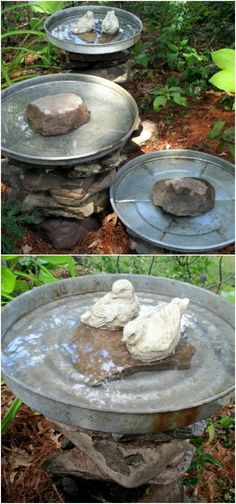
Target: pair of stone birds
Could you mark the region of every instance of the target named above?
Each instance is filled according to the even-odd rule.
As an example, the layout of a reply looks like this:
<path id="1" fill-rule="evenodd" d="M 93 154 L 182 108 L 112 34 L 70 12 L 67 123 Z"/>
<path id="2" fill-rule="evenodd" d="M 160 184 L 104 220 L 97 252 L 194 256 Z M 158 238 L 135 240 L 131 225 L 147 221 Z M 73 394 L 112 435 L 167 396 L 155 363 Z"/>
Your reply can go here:
<path id="1" fill-rule="evenodd" d="M 124 279 L 113 282 L 112 290 L 96 302 L 89 311 L 85 312 L 81 317 L 81 322 L 94 328 L 118 330 L 123 328 L 123 336 L 122 341 L 125 342 L 130 355 L 134 358 L 149 362 L 165 358 L 173 353 L 179 341 L 181 333 L 181 317 L 189 303 L 189 299 L 185 298 L 183 299 L 175 298 L 170 302 L 160 302 L 156 307 L 151 309 L 147 314 L 139 315 L 140 305 L 134 291 L 134 287 L 130 281 Z"/>
<path id="2" fill-rule="evenodd" d="M 82 33 L 89 32 L 95 29 L 95 22 L 94 13 L 91 11 L 87 11 L 79 20 L 77 24 L 74 28 L 74 33 Z M 101 31 L 106 34 L 113 35 L 118 31 L 119 27 L 119 22 L 116 16 L 114 11 L 109 11 L 106 15 L 104 19 L 101 24 Z"/>

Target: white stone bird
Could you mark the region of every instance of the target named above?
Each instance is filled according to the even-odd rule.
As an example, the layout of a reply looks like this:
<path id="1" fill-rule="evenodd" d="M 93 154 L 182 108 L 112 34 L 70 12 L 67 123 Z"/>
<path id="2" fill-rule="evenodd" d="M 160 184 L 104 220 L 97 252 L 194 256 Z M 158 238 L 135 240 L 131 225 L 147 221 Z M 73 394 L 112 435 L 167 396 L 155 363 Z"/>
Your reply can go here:
<path id="1" fill-rule="evenodd" d="M 173 353 L 179 341 L 181 333 L 181 317 L 189 303 L 189 299 L 185 298 L 184 299 L 174 298 L 170 303 L 162 302 L 148 313 L 144 315 L 140 315 L 135 319 L 127 323 L 124 328 L 122 341 L 126 343 L 129 352 L 133 358 L 139 359 L 145 361 L 153 361 L 165 358 Z"/>
<path id="2" fill-rule="evenodd" d="M 92 327 L 97 328 L 111 329 L 113 330 L 123 328 L 126 323 L 137 317 L 140 307 L 137 297 L 134 292 L 134 288 L 131 282 L 125 279 L 124 279 L 113 282 L 112 291 L 106 294 L 94 304 L 90 310 L 81 315 L 81 322 Z"/>
<path id="3" fill-rule="evenodd" d="M 73 30 L 74 33 L 83 33 L 92 31 L 95 27 L 95 22 L 94 13 L 91 11 L 87 11 L 78 21 Z"/>
<path id="4" fill-rule="evenodd" d="M 116 33 L 118 31 L 119 27 L 119 22 L 116 16 L 114 11 L 109 11 L 106 15 L 106 16 L 102 22 L 101 26 L 102 32 L 103 33 L 112 35 Z"/>

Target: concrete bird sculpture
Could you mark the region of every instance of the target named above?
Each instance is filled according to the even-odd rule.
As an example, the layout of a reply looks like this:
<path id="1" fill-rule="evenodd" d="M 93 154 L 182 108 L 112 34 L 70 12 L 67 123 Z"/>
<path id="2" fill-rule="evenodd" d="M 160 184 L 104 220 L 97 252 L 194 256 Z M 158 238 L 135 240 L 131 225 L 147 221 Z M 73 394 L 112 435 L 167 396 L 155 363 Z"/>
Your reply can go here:
<path id="1" fill-rule="evenodd" d="M 159 304 L 147 314 L 141 315 L 126 324 L 123 330 L 123 336 L 122 341 L 126 343 L 128 350 L 132 357 L 145 361 L 151 361 L 160 360 L 168 356 L 173 353 L 179 341 L 181 333 L 181 317 L 190 302 L 187 298 L 183 299 L 175 298 L 170 303 L 162 302 Z"/>
<path id="2" fill-rule="evenodd" d="M 94 13 L 91 11 L 87 11 L 78 21 L 73 30 L 75 34 L 76 33 L 83 33 L 92 31 L 95 27 L 95 22 Z"/>
<path id="3" fill-rule="evenodd" d="M 118 31 L 119 27 L 119 22 L 116 16 L 114 11 L 109 11 L 106 16 L 102 22 L 101 27 L 102 33 L 113 35 L 114 34 Z"/>
<path id="4" fill-rule="evenodd" d="M 134 288 L 131 282 L 125 279 L 121 279 L 113 283 L 111 292 L 106 294 L 94 304 L 90 310 L 81 315 L 81 322 L 92 327 L 97 328 L 109 329 L 116 330 L 124 327 L 126 323 L 137 317 L 140 307 L 137 297 L 134 292 Z"/>

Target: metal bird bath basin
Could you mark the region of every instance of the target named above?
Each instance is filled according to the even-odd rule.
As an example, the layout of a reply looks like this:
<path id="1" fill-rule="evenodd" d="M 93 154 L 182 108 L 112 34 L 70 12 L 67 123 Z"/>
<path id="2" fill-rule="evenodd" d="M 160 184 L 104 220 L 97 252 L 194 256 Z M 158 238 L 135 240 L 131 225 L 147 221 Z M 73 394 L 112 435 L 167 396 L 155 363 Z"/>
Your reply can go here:
<path id="1" fill-rule="evenodd" d="M 169 150 L 142 155 L 128 162 L 118 171 L 116 179 L 110 191 L 111 204 L 121 220 L 131 234 L 154 246 L 184 252 L 193 252 L 214 250 L 228 245 L 234 242 L 235 237 L 234 218 L 235 183 L 234 166 L 230 163 L 218 157 L 201 152 L 188 150 Z M 215 190 L 215 201 L 214 208 L 207 212 L 195 217 L 177 217 L 163 211 L 160 207 L 154 206 L 152 199 L 153 185 L 159 180 L 178 177 L 202 177 L 212 184 Z"/>
<path id="2" fill-rule="evenodd" d="M 142 23 L 139 18 L 131 13 L 121 9 L 99 6 L 92 6 L 88 5 L 86 6 L 69 8 L 59 11 L 48 18 L 45 23 L 45 31 L 50 42 L 54 45 L 69 52 L 87 55 L 102 55 L 114 53 L 130 48 L 139 40 L 142 29 Z M 93 11 L 96 22 L 96 37 L 94 42 L 90 43 L 86 41 L 80 36 L 73 33 L 73 27 L 78 21 L 88 10 Z M 111 37 L 108 38 L 101 36 L 101 22 L 105 17 L 107 13 L 113 9 L 119 22 L 119 31 Z"/>
<path id="3" fill-rule="evenodd" d="M 20 296 L 11 302 L 3 309 L 2 328 L 2 354 L 3 376 L 10 389 L 27 404 L 52 419 L 70 425 L 105 432 L 138 434 L 169 430 L 191 424 L 214 413 L 226 404 L 233 390 L 234 378 L 234 356 L 233 352 L 234 334 L 234 306 L 210 292 L 188 284 L 168 279 L 137 275 L 104 275 L 100 274 L 61 281 L 37 288 Z M 143 311 L 147 310 L 162 300 L 169 301 L 174 297 L 189 297 L 190 303 L 185 317 L 186 337 L 196 350 L 189 370 L 177 370 L 141 372 L 122 379 L 104 383 L 94 388 L 85 384 L 82 376 L 76 370 L 73 364 L 73 336 L 80 322 L 80 315 L 100 297 L 110 290 L 113 282 L 120 278 L 126 278 L 132 281 Z"/>
<path id="4" fill-rule="evenodd" d="M 35 165 L 72 166 L 76 164 L 95 160 L 110 154 L 122 147 L 138 125 L 139 115 L 137 104 L 130 94 L 118 85 L 103 78 L 88 75 L 72 74 L 59 74 L 34 78 L 15 84 L 2 92 L 2 151 L 8 157 L 21 162 Z M 67 92 L 80 95 L 90 111 L 90 118 L 87 123 L 68 133 L 49 137 L 44 137 L 32 129 L 25 116 L 27 104 L 38 98 Z"/>

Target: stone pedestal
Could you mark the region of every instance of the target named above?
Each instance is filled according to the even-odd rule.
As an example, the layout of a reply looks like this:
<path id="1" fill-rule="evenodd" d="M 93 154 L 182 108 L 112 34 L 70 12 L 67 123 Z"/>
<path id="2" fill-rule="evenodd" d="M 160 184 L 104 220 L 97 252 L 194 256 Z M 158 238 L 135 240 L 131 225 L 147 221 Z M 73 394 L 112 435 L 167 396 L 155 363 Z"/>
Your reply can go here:
<path id="1" fill-rule="evenodd" d="M 66 69 L 73 72 L 83 73 L 105 78 L 121 85 L 129 82 L 132 78 L 130 55 L 128 51 L 120 51 L 120 52 L 102 55 L 88 55 L 66 52 Z"/>
<path id="2" fill-rule="evenodd" d="M 127 157 L 120 154 L 120 150 L 113 154 L 93 162 L 83 163 L 70 167 L 33 166 L 6 160 L 2 164 L 2 181 L 9 186 L 8 203 L 19 203 L 23 212 L 31 213 L 36 211 L 38 216 L 36 221 L 37 229 L 45 237 L 58 249 L 69 248 L 83 238 L 86 231 L 97 227 L 91 221 L 91 217 L 104 211 L 109 203 L 109 188 L 115 180 L 116 168 Z M 60 222 L 58 227 L 58 218 Z M 60 239 L 57 238 L 60 233 Z"/>
<path id="3" fill-rule="evenodd" d="M 56 477 L 61 476 L 72 479 L 76 495 L 76 479 L 96 480 L 102 490 L 102 484 L 106 490 L 108 484 L 113 487 L 113 491 L 122 492 L 126 489 L 126 502 L 183 502 L 183 489 L 181 481 L 181 477 L 190 465 L 194 448 L 188 438 L 201 435 L 205 427 L 205 422 L 199 422 L 192 426 L 163 433 L 139 435 L 127 435 L 107 434 L 73 427 L 53 421 L 55 429 L 64 434 L 67 441 L 63 444 L 65 448 L 49 456 L 43 467 Z M 112 500 L 108 502 L 122 502 L 119 500 Z"/>

